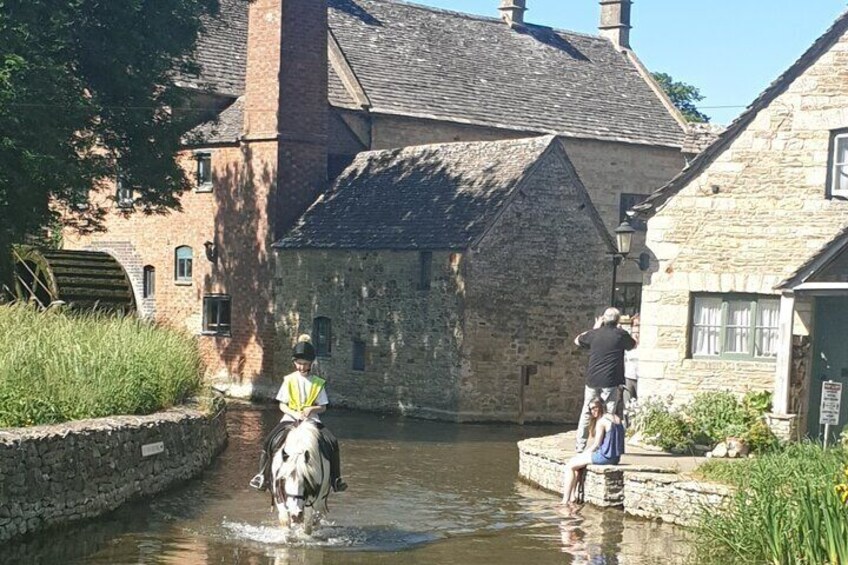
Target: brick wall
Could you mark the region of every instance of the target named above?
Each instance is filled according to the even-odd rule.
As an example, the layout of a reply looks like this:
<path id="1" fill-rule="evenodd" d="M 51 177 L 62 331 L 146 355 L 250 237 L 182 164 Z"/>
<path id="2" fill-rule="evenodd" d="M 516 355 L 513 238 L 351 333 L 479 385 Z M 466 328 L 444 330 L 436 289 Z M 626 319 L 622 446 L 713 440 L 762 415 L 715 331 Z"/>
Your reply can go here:
<path id="1" fill-rule="evenodd" d="M 114 254 L 126 267 L 140 298 L 140 269 L 147 264 L 156 268 L 156 297 L 141 304 L 141 309 L 161 321 L 201 334 L 203 295 L 216 292 L 232 296 L 232 336 L 203 336 L 200 343 L 211 374 L 231 377 L 238 382 L 249 382 L 274 374 L 273 269 L 270 244 L 306 207 L 326 184 L 327 78 L 326 2 L 322 0 L 258 0 L 250 3 L 243 142 L 238 146 L 220 146 L 207 150 L 212 154 L 213 188 L 212 192 L 188 192 L 181 199 L 182 210 L 163 215 L 124 214 L 113 208 L 105 220 L 106 233 L 82 237 L 67 233 L 66 247 L 102 249 Z M 185 244 L 193 249 L 193 275 L 189 284 L 174 281 L 175 249 Z M 214 263 L 206 259 L 204 242 L 216 242 L 219 256 Z M 98 198 L 103 199 L 114 193 L 114 183 L 106 182 Z M 193 176 L 194 164 L 190 151 L 182 157 L 188 172 Z"/>
<path id="2" fill-rule="evenodd" d="M 825 198 L 828 163 L 828 147 L 831 130 L 848 127 L 848 82 L 845 69 L 848 62 L 848 40 L 844 37 L 754 118 L 752 122 L 717 159 L 675 196 L 650 220 L 647 245 L 658 259 L 650 275 L 650 286 L 644 289 L 640 351 L 640 394 L 674 394 L 681 401 L 706 388 L 728 388 L 741 393 L 748 389 L 773 389 L 775 364 L 767 362 L 737 362 L 686 359 L 690 292 L 737 292 L 775 294 L 774 287 L 835 236 L 848 222 L 848 201 Z"/>

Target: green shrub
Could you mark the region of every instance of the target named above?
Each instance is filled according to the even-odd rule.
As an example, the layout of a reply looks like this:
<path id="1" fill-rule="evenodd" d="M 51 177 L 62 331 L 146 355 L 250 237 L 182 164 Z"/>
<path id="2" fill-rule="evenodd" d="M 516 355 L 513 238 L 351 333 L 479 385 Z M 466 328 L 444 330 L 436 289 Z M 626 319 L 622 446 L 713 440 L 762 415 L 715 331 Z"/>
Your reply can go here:
<path id="1" fill-rule="evenodd" d="M 0 427 L 15 427 L 121 414 L 146 414 L 180 403 L 199 388 L 203 372 L 203 367 L 195 340 L 183 333 L 151 324 L 133 317 L 112 317 L 94 314 L 68 314 L 52 311 L 42 312 L 22 305 L 0 306 Z"/>
<path id="2" fill-rule="evenodd" d="M 727 462 L 713 461 L 699 467 L 698 472 L 707 479 L 726 482 L 736 487 L 736 493 L 726 508 L 706 507 L 698 527 L 697 548 L 704 561 L 715 563 L 848 563 L 848 510 L 839 498 L 836 486 L 848 460 L 844 449 L 823 449 L 819 444 L 794 444 L 754 459 Z"/>
<path id="3" fill-rule="evenodd" d="M 741 436 L 748 444 L 752 452 L 760 454 L 777 449 L 780 445 L 779 440 L 769 428 L 762 418 L 760 418 L 752 423 L 747 431 Z"/>
<path id="4" fill-rule="evenodd" d="M 687 415 L 691 418 L 691 427 L 693 431 L 705 443 L 713 445 L 729 437 L 742 437 L 750 425 L 745 411 L 734 395 L 728 392 L 707 392 L 697 394 L 690 405 L 686 410 Z"/>

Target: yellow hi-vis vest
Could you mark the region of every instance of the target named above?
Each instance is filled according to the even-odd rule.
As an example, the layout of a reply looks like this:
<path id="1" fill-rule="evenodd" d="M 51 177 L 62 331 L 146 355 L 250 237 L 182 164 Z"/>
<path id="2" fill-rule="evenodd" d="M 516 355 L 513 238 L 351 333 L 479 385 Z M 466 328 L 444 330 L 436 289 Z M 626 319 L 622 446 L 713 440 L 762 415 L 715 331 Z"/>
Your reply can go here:
<path id="1" fill-rule="evenodd" d="M 325 384 L 326 381 L 317 377 L 312 377 L 311 382 L 311 387 L 304 402 L 300 397 L 300 390 L 296 382 L 296 378 L 290 378 L 288 382 L 288 394 L 289 398 L 288 407 L 293 410 L 297 411 L 301 411 L 306 407 L 313 406 Z"/>

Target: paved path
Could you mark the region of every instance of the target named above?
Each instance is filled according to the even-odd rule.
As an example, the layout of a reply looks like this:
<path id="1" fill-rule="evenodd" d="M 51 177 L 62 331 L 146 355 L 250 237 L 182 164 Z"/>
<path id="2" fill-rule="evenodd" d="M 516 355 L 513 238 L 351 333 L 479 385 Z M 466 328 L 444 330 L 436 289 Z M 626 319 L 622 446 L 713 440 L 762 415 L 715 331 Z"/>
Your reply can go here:
<path id="1" fill-rule="evenodd" d="M 682 473 L 688 473 L 708 459 L 702 457 L 676 455 L 660 451 L 654 451 L 638 446 L 627 444 L 625 454 L 622 458 L 621 464 L 630 467 L 661 468 Z M 576 436 L 576 430 L 564 433 L 527 439 L 519 443 L 520 447 L 523 451 L 541 456 L 551 460 L 564 463 L 574 455 L 574 448 Z"/>

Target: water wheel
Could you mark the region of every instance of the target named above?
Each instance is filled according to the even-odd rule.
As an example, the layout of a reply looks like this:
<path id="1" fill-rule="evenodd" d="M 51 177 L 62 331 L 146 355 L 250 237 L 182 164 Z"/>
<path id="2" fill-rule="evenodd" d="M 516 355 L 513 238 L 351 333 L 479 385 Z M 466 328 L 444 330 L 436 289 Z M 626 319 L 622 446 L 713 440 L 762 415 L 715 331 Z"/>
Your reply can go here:
<path id="1" fill-rule="evenodd" d="M 44 308 L 56 301 L 61 301 L 74 309 L 82 309 L 130 312 L 135 310 L 135 302 L 131 284 L 124 270 L 118 261 L 107 253 L 87 251 L 50 250 L 24 246 L 13 249 L 13 258 L 15 265 L 15 298 L 22 301 L 32 302 Z"/>

